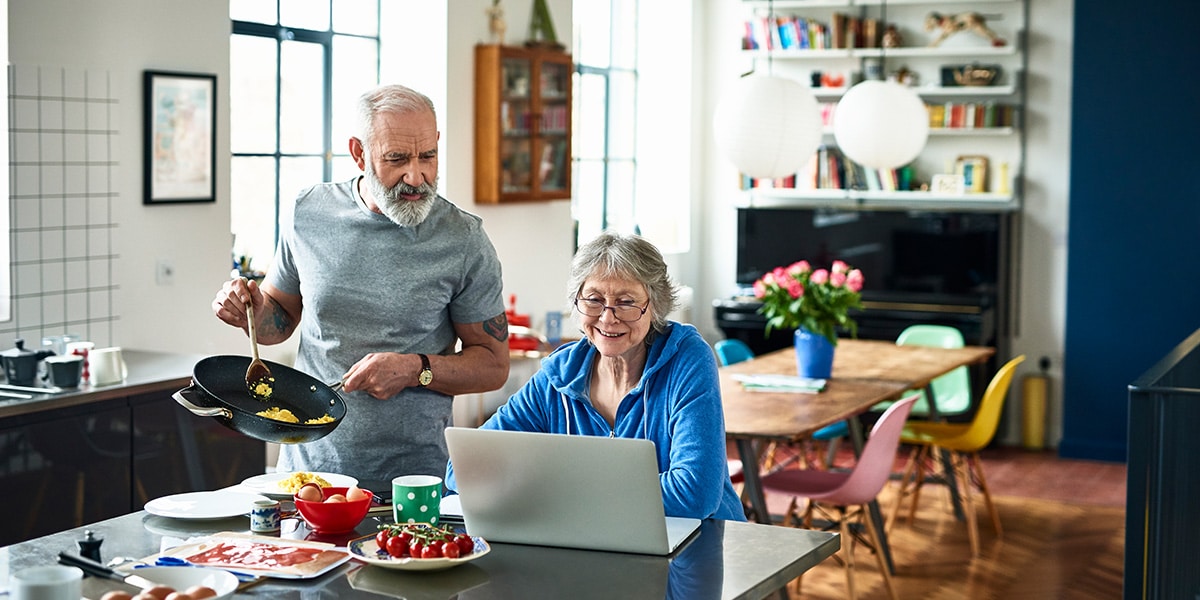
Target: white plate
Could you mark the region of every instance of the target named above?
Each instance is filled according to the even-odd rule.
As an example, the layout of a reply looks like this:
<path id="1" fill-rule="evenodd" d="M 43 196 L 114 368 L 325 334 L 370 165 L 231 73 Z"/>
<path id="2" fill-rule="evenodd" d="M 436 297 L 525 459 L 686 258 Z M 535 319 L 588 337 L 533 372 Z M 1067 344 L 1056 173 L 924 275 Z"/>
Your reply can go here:
<path id="1" fill-rule="evenodd" d="M 145 510 L 154 515 L 173 518 L 201 520 L 212 520 L 244 515 L 251 512 L 254 502 L 269 499 L 261 495 L 230 491 L 210 491 L 208 492 L 192 492 L 156 498 L 145 505 Z"/>
<path id="2" fill-rule="evenodd" d="M 329 543 L 280 538 L 272 536 L 231 532 L 222 532 L 206 537 L 193 539 L 143 560 L 152 562 L 161 556 L 170 556 L 187 560 L 197 564 L 208 563 L 197 555 L 224 545 L 236 546 L 233 556 L 240 557 L 223 564 L 202 564 L 211 568 L 228 569 L 267 577 L 287 579 L 305 579 L 319 576 L 350 560 L 352 556 L 341 548 Z M 284 566 L 264 566 L 252 559 L 269 559 L 276 553 L 295 553 L 297 549 L 314 550 L 311 560 L 296 565 Z"/>
<path id="3" fill-rule="evenodd" d="M 368 564 L 390 569 L 405 570 L 439 570 L 449 568 L 472 561 L 485 555 L 490 552 L 490 545 L 480 537 L 472 536 L 475 546 L 474 551 L 469 555 L 457 558 L 433 558 L 429 559 L 401 558 L 392 557 L 378 547 L 374 535 L 353 539 L 347 544 L 347 548 L 353 557 Z"/>
<path id="4" fill-rule="evenodd" d="M 293 494 L 280 488 L 278 483 L 290 477 L 293 473 L 287 472 L 278 472 L 252 476 L 242 481 L 241 485 L 250 491 L 277 499 L 291 499 Z M 358 485 L 358 480 L 353 477 L 334 473 L 312 472 L 312 474 L 320 477 L 329 482 L 331 487 L 352 487 Z"/>
<path id="5" fill-rule="evenodd" d="M 238 578 L 224 570 L 204 567 L 182 566 L 153 566 L 135 569 L 132 573 L 143 577 L 152 582 L 172 588 L 178 591 L 182 591 L 193 586 L 204 586 L 214 590 L 218 595 L 209 598 L 213 600 L 223 599 L 233 595 L 239 584 Z"/>

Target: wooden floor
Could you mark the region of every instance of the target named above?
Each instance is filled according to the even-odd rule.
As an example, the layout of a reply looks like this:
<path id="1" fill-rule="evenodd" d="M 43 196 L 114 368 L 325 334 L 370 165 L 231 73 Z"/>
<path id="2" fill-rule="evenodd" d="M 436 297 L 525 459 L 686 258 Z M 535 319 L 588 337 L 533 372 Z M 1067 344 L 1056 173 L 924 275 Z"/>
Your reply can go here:
<path id="1" fill-rule="evenodd" d="M 1058 459 L 1054 452 L 1032 452 L 1021 449 L 997 448 L 984 451 L 984 470 L 1001 516 L 1004 536 L 997 538 L 979 502 L 981 556 L 972 560 L 964 522 L 955 521 L 947 491 L 939 485 L 925 488 L 915 523 L 897 522 L 889 534 L 897 570 L 893 580 L 900 598 L 950 600 L 977 600 L 1017 598 L 1099 600 L 1121 598 L 1124 542 L 1125 464 Z M 831 557 L 802 577 L 800 593 L 789 587 L 791 599 L 847 599 L 844 568 Z M 855 553 L 857 598 L 868 600 L 888 598 L 872 554 L 860 544 Z M 885 490 L 881 503 L 886 515 L 892 505 L 894 482 Z M 788 498 L 767 498 L 773 512 L 784 512 Z M 852 463 L 853 457 L 843 454 L 838 460 Z"/>

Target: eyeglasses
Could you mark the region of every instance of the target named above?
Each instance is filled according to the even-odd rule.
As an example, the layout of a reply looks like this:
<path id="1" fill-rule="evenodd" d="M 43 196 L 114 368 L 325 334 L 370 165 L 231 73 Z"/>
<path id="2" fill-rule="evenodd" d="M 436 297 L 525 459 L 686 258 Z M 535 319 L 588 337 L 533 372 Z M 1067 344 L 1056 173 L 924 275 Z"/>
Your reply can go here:
<path id="1" fill-rule="evenodd" d="M 636 322 L 648 311 L 649 301 L 643 308 L 630 304 L 621 304 L 614 306 L 607 306 L 601 300 L 576 297 L 574 304 L 579 313 L 591 317 L 601 317 L 605 310 L 611 310 L 616 319 L 623 322 Z"/>

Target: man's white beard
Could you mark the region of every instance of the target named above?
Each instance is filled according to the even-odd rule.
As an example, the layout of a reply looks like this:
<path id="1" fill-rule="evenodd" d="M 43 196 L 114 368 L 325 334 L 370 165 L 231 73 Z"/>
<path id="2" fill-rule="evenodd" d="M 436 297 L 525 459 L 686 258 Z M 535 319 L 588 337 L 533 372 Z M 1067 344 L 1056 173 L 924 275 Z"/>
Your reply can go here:
<path id="1" fill-rule="evenodd" d="M 410 186 L 401 181 L 391 188 L 387 188 L 376 175 L 370 160 L 364 160 L 364 179 L 371 195 L 383 214 L 398 225 L 409 227 L 420 225 L 428 216 L 436 199 L 437 175 L 431 184 L 423 184 L 419 186 Z M 417 193 L 421 195 L 421 199 L 414 201 L 405 200 L 401 195 Z"/>

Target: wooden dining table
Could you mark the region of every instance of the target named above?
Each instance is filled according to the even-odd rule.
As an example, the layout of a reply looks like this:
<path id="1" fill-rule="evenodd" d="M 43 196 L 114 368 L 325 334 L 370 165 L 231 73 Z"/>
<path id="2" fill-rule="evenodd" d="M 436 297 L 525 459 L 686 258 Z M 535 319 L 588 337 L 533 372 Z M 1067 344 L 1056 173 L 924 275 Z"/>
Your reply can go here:
<path id="1" fill-rule="evenodd" d="M 951 349 L 897 344 L 892 341 L 841 339 L 836 347 L 832 375 L 820 393 L 748 391 L 735 377 L 739 375 L 795 375 L 797 371 L 794 348 L 789 347 L 721 368 L 719 372 L 727 438 L 735 442 L 743 467 L 745 495 L 750 506 L 748 516 L 761 523 L 772 523 L 758 471 L 758 448 L 765 442 L 800 443 L 821 428 L 840 421 L 847 422 L 856 452 L 861 451 L 865 436 L 858 416 L 881 402 L 897 400 L 908 390 L 925 389 L 930 402 L 931 418 L 937 418 L 936 403 L 930 384 L 934 379 L 957 368 L 986 362 L 996 351 L 992 347 L 972 346 Z M 878 504 L 872 502 L 870 513 L 883 540 L 883 551 L 888 563 L 892 564 Z M 961 511 L 955 497 L 956 512 Z"/>

